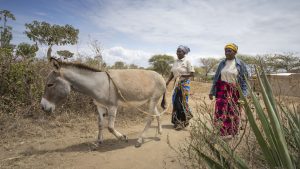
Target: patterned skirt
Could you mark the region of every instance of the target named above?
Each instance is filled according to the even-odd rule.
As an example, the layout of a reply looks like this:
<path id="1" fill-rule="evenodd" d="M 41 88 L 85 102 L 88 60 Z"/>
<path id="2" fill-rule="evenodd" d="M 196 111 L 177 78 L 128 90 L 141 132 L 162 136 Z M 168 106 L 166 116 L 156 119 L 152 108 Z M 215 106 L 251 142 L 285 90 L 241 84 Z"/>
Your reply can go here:
<path id="1" fill-rule="evenodd" d="M 223 136 L 231 135 L 233 136 L 237 134 L 239 129 L 240 115 L 241 109 L 238 103 L 239 97 L 239 93 L 237 88 L 235 84 L 228 83 L 220 80 L 216 82 L 216 101 L 214 119 L 214 124 L 216 128 L 220 131 L 220 135 Z"/>
<path id="2" fill-rule="evenodd" d="M 172 123 L 176 126 L 186 127 L 189 123 L 189 120 L 193 117 L 190 109 L 188 104 L 188 100 L 190 91 L 190 80 L 181 80 L 177 85 L 174 90 L 174 92 L 172 98 L 173 107 L 172 116 Z"/>

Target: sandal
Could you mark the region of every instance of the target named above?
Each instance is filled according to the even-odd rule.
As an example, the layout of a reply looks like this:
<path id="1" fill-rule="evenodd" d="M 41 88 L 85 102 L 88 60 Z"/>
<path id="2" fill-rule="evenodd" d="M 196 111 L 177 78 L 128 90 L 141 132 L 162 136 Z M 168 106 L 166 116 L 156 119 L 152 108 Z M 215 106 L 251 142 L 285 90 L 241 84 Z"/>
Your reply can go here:
<path id="1" fill-rule="evenodd" d="M 183 129 L 184 128 L 180 125 L 178 125 L 175 127 L 176 128 L 174 129 L 178 131 Z"/>

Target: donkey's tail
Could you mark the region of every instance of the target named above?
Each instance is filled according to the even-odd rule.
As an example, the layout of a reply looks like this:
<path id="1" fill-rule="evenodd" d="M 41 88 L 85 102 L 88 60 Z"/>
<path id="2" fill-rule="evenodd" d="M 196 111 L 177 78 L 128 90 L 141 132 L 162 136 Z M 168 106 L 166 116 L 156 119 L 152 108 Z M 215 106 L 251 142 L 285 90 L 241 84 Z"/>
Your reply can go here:
<path id="1" fill-rule="evenodd" d="M 166 92 L 164 92 L 161 104 L 161 106 L 164 110 L 167 109 L 165 96 L 166 94 Z"/>

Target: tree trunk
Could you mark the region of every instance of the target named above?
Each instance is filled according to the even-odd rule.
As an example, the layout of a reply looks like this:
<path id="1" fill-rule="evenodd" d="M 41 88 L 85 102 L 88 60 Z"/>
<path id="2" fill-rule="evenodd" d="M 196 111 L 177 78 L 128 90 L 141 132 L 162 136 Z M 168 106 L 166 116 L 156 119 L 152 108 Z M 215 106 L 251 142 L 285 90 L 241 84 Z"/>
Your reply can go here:
<path id="1" fill-rule="evenodd" d="M 51 58 L 52 46 L 53 45 L 50 45 L 47 52 L 47 58 L 49 62 Z"/>

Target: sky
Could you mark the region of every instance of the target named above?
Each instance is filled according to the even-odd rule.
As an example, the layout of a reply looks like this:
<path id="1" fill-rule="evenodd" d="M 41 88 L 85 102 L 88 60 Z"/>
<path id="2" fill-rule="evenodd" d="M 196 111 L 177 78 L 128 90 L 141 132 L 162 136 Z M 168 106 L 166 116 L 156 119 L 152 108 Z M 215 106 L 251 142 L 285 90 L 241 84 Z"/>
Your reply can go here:
<path id="1" fill-rule="evenodd" d="M 17 21 L 8 21 L 8 25 L 13 26 L 13 43 L 27 42 L 32 43 L 25 35 L 25 23 L 30 23 L 35 20 L 61 25 L 69 24 L 79 30 L 79 44 L 53 48 L 57 50 L 67 49 L 76 54 L 78 53 L 84 56 L 93 56 L 93 52 L 90 46 L 91 41 L 98 41 L 101 45 L 104 61 L 110 65 L 117 61 L 122 61 L 128 64 L 134 64 L 145 67 L 149 66 L 148 59 L 152 56 L 158 54 L 167 54 L 176 57 L 176 50 L 179 45 L 187 45 L 191 50 L 187 57 L 195 67 L 200 65 L 199 58 L 207 57 L 224 58 L 224 46 L 228 43 L 232 42 L 238 45 L 240 54 L 257 55 L 292 52 L 296 53 L 300 52 L 300 0 L 295 0 L 0 0 L 0 10 L 10 10 L 15 16 Z M 39 55 L 45 56 L 46 52 L 46 47 L 40 47 Z"/>

